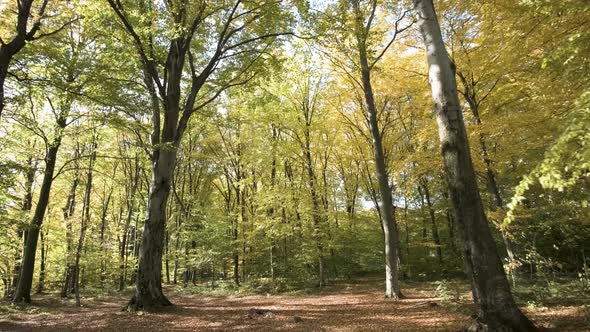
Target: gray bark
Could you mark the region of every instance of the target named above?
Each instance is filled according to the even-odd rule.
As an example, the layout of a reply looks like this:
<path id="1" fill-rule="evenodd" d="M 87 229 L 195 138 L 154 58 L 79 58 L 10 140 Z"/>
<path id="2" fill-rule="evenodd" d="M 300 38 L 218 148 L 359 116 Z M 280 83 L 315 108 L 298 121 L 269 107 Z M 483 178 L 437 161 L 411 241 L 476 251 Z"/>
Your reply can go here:
<path id="1" fill-rule="evenodd" d="M 442 155 L 455 217 L 463 244 L 463 252 L 466 271 L 471 281 L 474 300 L 479 305 L 479 313 L 477 321 L 478 329 L 486 331 L 537 331 L 537 329 L 519 309 L 513 300 L 509 285 L 486 218 L 478 188 L 471 158 L 468 140 L 457 91 L 454 69 L 446 50 L 432 0 L 414 0 L 418 16 L 418 22 L 425 44 L 429 68 L 429 77 L 442 150 Z"/>
<path id="2" fill-rule="evenodd" d="M 325 264 L 323 254 L 323 248 L 322 231 L 321 227 L 322 221 L 321 205 L 317 187 L 317 178 L 315 173 L 311 151 L 311 136 L 310 129 L 315 109 L 313 103 L 310 99 L 315 99 L 315 96 L 309 96 L 311 87 L 307 87 L 301 103 L 301 110 L 305 124 L 304 131 L 304 141 L 301 142 L 305 159 L 305 166 L 307 173 L 307 182 L 310 192 L 310 197 L 312 205 L 312 218 L 314 226 L 314 238 L 318 252 L 318 283 L 319 287 L 325 287 Z"/>
<path id="3" fill-rule="evenodd" d="M 107 261 L 108 254 L 107 253 L 107 246 L 105 237 L 107 228 L 107 218 L 108 210 L 110 203 L 112 197 L 113 189 L 111 188 L 107 197 L 106 201 L 103 201 L 100 226 L 100 245 L 102 257 L 101 260 L 101 265 L 100 284 L 103 289 L 106 281 Z"/>
<path id="4" fill-rule="evenodd" d="M 357 47 L 361 70 L 361 77 L 365 99 L 370 132 L 373 143 L 373 150 L 376 174 L 379 186 L 379 191 L 381 203 L 380 211 L 384 241 L 385 262 L 386 274 L 386 282 L 385 297 L 390 298 L 397 299 L 402 297 L 399 282 L 399 268 L 398 264 L 399 248 L 399 237 L 393 204 L 392 189 L 389 183 L 389 176 L 386 165 L 386 160 L 383 147 L 381 134 L 377 118 L 378 115 L 371 80 L 371 68 L 369 64 L 366 44 L 368 31 L 364 30 L 362 17 L 361 17 L 357 2 L 354 2 L 355 7 L 355 11 Z"/>
<path id="5" fill-rule="evenodd" d="M 152 167 L 152 182 L 149 195 L 146 218 L 139 255 L 139 263 L 137 271 L 135 294 L 128 304 L 136 309 L 152 309 L 156 307 L 172 305 L 171 303 L 165 296 L 162 291 L 161 279 L 163 244 L 165 229 L 166 204 L 170 193 L 172 175 L 176 161 L 176 149 L 169 150 L 161 150 L 158 157 Z"/>
<path id="6" fill-rule="evenodd" d="M 89 161 L 89 165 L 86 180 L 85 192 L 84 196 L 83 207 L 79 237 L 75 256 L 74 269 L 75 273 L 74 275 L 75 297 L 77 306 L 81 306 L 80 299 L 80 261 L 88 225 L 90 221 L 90 208 L 94 165 L 96 158 L 96 134 L 95 132 L 91 146 L 91 155 Z"/>
<path id="7" fill-rule="evenodd" d="M 127 169 L 128 175 L 131 181 L 127 194 L 127 212 L 124 226 L 121 239 L 121 245 L 119 253 L 119 289 L 121 292 L 124 288 L 126 283 L 126 257 L 128 253 L 128 245 L 129 231 L 135 207 L 135 197 L 139 183 L 140 169 L 138 156 L 136 155 L 134 159 L 133 169 Z"/>
<path id="8" fill-rule="evenodd" d="M 48 247 L 46 238 L 48 233 L 48 229 L 47 228 L 45 232 L 42 229 L 40 232 L 41 247 L 40 268 L 39 275 L 39 279 L 36 291 L 37 294 L 42 294 L 45 288 L 46 272 L 46 260 Z"/>
<path id="9" fill-rule="evenodd" d="M 65 257 L 66 267 L 61 293 L 61 297 L 67 297 L 73 281 L 74 270 L 72 262 L 73 240 L 72 218 L 74 214 L 76 203 L 76 193 L 79 182 L 79 165 L 77 159 L 74 164 L 75 167 L 74 172 L 74 178 L 68 195 L 66 200 L 66 204 L 63 209 L 63 213 L 66 230 L 66 253 Z M 79 158 L 80 153 L 78 145 L 74 157 L 75 159 Z"/>
<path id="10" fill-rule="evenodd" d="M 429 188 L 427 179 L 423 178 L 421 181 L 421 185 L 423 190 L 425 200 L 428 208 L 431 225 L 432 239 L 436 247 L 436 251 L 439 262 L 441 265 L 443 260 L 441 243 L 438 231 L 438 227 L 436 221 L 435 211 L 432 202 Z"/>

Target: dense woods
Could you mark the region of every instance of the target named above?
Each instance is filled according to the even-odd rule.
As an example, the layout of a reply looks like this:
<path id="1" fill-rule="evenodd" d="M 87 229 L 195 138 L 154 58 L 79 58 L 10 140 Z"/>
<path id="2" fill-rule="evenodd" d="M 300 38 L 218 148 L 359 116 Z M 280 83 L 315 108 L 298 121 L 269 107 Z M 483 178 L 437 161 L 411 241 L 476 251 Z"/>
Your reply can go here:
<path id="1" fill-rule="evenodd" d="M 129 297 L 119 305 L 131 311 L 155 311 L 174 303 L 167 292 L 283 293 L 311 289 L 318 292 L 343 282 L 378 279 L 383 296 L 393 303 L 412 297 L 415 282 L 446 300 L 452 283 L 470 288 L 471 331 L 536 331 L 542 329 L 528 310 L 550 296 L 564 299 L 560 288 L 579 295 L 590 291 L 590 75 L 590 7 L 585 0 L 550 1 L 382 0 L 172 0 L 162 1 L 0 0 L 0 289 L 7 304 L 36 303 L 34 294 L 74 300 L 81 307 L 89 295 L 118 293 Z M 532 288 L 532 300 L 519 295 Z"/>

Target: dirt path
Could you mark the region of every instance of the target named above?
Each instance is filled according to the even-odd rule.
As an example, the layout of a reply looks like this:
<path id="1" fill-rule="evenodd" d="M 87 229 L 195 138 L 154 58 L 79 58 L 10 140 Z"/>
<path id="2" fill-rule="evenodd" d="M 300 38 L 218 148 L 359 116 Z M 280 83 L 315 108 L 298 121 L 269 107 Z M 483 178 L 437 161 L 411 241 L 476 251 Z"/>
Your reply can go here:
<path id="1" fill-rule="evenodd" d="M 210 331 L 422 331 L 458 331 L 466 322 L 468 318 L 465 314 L 454 312 L 438 304 L 439 299 L 433 297 L 433 292 L 415 288 L 405 289 L 406 299 L 396 302 L 384 299 L 380 289 L 374 285 L 351 284 L 317 295 L 297 295 L 226 297 L 195 296 L 171 297 L 176 306 L 157 313 L 129 313 L 120 311 L 124 298 L 120 297 L 85 299 L 83 308 L 78 308 L 61 302 L 52 295 L 35 298 L 37 306 L 10 312 L 1 312 L 0 331 Z M 584 331 L 586 318 L 582 313 L 570 308 L 561 312 L 553 311 L 549 314 L 532 314 L 539 324 L 550 327 L 556 320 L 568 322 L 559 331 Z M 250 309 L 260 309 L 259 314 Z"/>

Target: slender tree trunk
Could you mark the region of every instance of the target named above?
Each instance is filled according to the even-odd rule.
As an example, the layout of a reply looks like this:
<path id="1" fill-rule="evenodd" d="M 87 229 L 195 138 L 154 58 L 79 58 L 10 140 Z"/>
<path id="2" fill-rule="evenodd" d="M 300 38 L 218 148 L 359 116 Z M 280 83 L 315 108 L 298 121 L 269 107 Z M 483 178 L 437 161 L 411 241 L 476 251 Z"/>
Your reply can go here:
<path id="1" fill-rule="evenodd" d="M 1 116 L 5 106 L 4 88 L 5 80 L 7 76 L 8 72 L 8 67 L 10 62 L 10 58 L 3 56 L 0 55 L 0 118 Z"/>
<path id="2" fill-rule="evenodd" d="M 239 253 L 239 249 L 236 247 L 232 249 L 234 250 L 233 257 L 233 276 L 234 282 L 236 286 L 240 287 Z M 237 217 L 235 218 L 230 217 L 232 221 L 232 238 L 234 242 L 234 246 L 237 245 L 239 237 L 239 222 Z M 232 210 L 228 202 L 228 215 L 232 216 L 231 215 Z M 239 200 L 239 191 L 236 195 L 236 200 L 240 201 Z M 228 186 L 228 191 L 232 191 L 229 185 Z"/>
<path id="3" fill-rule="evenodd" d="M 139 182 L 140 169 L 138 156 L 136 155 L 134 159 L 133 170 L 128 170 L 131 177 L 131 183 L 128 194 L 127 201 L 127 213 L 123 230 L 120 250 L 119 255 L 120 262 L 119 265 L 119 290 L 121 291 L 125 288 L 126 280 L 126 270 L 127 268 L 126 259 L 128 252 L 128 242 L 130 226 L 134 211 L 135 203 L 135 198 Z"/>
<path id="4" fill-rule="evenodd" d="M 63 209 L 63 213 L 66 230 L 66 253 L 65 258 L 66 268 L 61 293 L 61 297 L 67 297 L 70 289 L 73 273 L 74 275 L 72 260 L 73 252 L 73 238 L 72 219 L 75 211 L 76 201 L 76 192 L 79 181 L 79 165 L 77 161 L 75 161 L 74 178 L 67 198 L 65 207 Z M 74 158 L 78 158 L 80 153 L 79 151 L 79 147 L 77 147 Z"/>
<path id="5" fill-rule="evenodd" d="M 270 192 L 274 194 L 275 190 L 277 169 L 276 151 L 277 137 L 278 136 L 277 131 L 273 123 L 272 128 L 272 150 L 271 175 Z M 275 279 L 275 269 L 276 243 L 274 237 L 271 237 L 270 243 L 269 256 L 269 270 L 272 281 Z M 275 218 L 275 204 L 273 199 L 270 206 L 267 210 L 267 216 L 274 224 Z"/>
<path id="6" fill-rule="evenodd" d="M 107 266 L 107 256 L 108 258 L 107 246 L 105 236 L 107 225 L 107 217 L 109 205 L 112 197 L 113 189 L 110 189 L 109 193 L 105 202 L 103 202 L 101 217 L 100 230 L 100 239 L 101 261 L 101 269 L 100 280 L 101 288 L 104 288 L 106 280 Z"/>
<path id="7" fill-rule="evenodd" d="M 27 169 L 25 173 L 25 182 L 24 186 L 25 190 L 25 194 L 23 198 L 23 203 L 22 210 L 28 218 L 32 207 L 32 190 L 36 172 L 36 164 L 34 164 L 31 156 L 27 161 Z M 25 248 L 26 236 L 26 231 L 22 229 L 18 231 L 19 240 L 22 240 L 22 247 L 15 252 L 14 260 L 15 264 L 13 272 L 12 281 L 10 285 L 6 285 L 7 289 L 5 298 L 13 298 L 17 286 L 21 268 L 21 262 L 24 246 Z"/>
<path id="8" fill-rule="evenodd" d="M 431 220 L 432 239 L 436 247 L 437 256 L 440 264 L 442 264 L 443 259 L 442 254 L 442 249 L 439 235 L 438 230 L 438 226 L 437 226 L 435 213 L 430 195 L 430 191 L 428 185 L 428 181 L 425 179 L 423 179 L 421 184 L 424 192 L 424 196 L 429 210 L 430 222 Z"/>
<path id="9" fill-rule="evenodd" d="M 76 305 L 81 306 L 80 299 L 80 261 L 85 239 L 87 228 L 90 221 L 90 208 L 94 165 L 96 158 L 96 134 L 94 134 L 92 143 L 91 144 L 91 153 L 87 175 L 84 199 L 79 238 L 78 241 L 75 258 L 75 270 L 74 280 Z"/>
<path id="10" fill-rule="evenodd" d="M 404 214 L 405 218 L 404 226 L 405 224 L 406 252 L 407 257 L 406 262 L 410 261 L 409 260 L 410 252 L 410 235 L 408 221 L 409 221 L 408 210 L 408 202 L 406 197 L 404 197 Z"/>
<path id="11" fill-rule="evenodd" d="M 418 23 L 424 39 L 429 67 L 429 76 L 442 149 L 442 154 L 449 186 L 450 195 L 463 245 L 463 251 L 466 270 L 471 280 L 474 300 L 479 306 L 479 315 L 476 323 L 482 331 L 537 331 L 537 329 L 519 309 L 515 303 L 484 212 L 471 159 L 468 140 L 458 96 L 454 70 L 445 47 L 432 0 L 413 0 L 418 13 Z"/>
<path id="12" fill-rule="evenodd" d="M 381 201 L 380 211 L 381 215 L 382 228 L 384 236 L 384 244 L 386 276 L 386 282 L 385 297 L 389 298 L 398 299 L 402 297 L 399 281 L 399 268 L 398 264 L 399 248 L 399 237 L 393 203 L 392 191 L 390 186 L 382 140 L 377 118 L 377 110 L 374 97 L 371 80 L 371 70 L 368 59 L 366 42 L 367 38 L 363 25 L 363 21 L 358 8 L 354 8 L 357 13 L 356 22 L 357 48 L 361 69 L 361 77 L 363 88 L 371 137 L 373 141 L 373 150 L 376 174 L 379 186 L 379 190 Z M 358 2 L 354 4 L 358 7 Z"/>
<path id="13" fill-rule="evenodd" d="M 170 284 L 170 276 L 169 257 L 170 251 L 169 247 L 170 243 L 170 235 L 168 231 L 166 231 L 165 240 L 166 240 L 165 244 L 166 248 L 165 261 L 166 279 L 166 283 L 169 284 Z"/>
<path id="14" fill-rule="evenodd" d="M 238 136 L 237 138 L 238 142 L 237 151 L 237 160 L 236 179 L 237 177 L 236 194 L 237 204 L 240 210 L 236 220 L 236 227 L 241 224 L 242 248 L 242 267 L 242 276 L 241 280 L 245 283 L 246 279 L 246 229 L 247 225 L 246 208 L 246 193 L 245 178 L 241 157 L 241 151 L 240 130 L 241 130 L 239 125 L 237 131 Z"/>
<path id="15" fill-rule="evenodd" d="M 30 303 L 31 299 L 30 295 L 32 286 L 35 260 L 40 229 L 42 224 L 49 201 L 51 188 L 54 174 L 58 151 L 61 143 L 61 135 L 58 135 L 48 148 L 47 154 L 45 160 L 46 164 L 43 181 L 41 187 L 37 205 L 27 233 L 25 249 L 19 281 L 17 287 L 13 301 Z"/>
<path id="16" fill-rule="evenodd" d="M 40 233 L 41 251 L 41 257 L 40 264 L 39 279 L 37 287 L 36 293 L 39 294 L 43 293 L 45 284 L 46 274 L 46 260 L 47 252 L 46 237 L 46 233 L 42 229 Z"/>
<path id="17" fill-rule="evenodd" d="M 311 198 L 313 211 L 314 235 L 318 252 L 318 268 L 319 276 L 318 274 L 319 287 L 323 287 L 325 284 L 325 264 L 323 254 L 323 250 L 322 231 L 321 227 L 322 221 L 322 216 L 319 199 L 316 186 L 317 180 L 313 166 L 313 162 L 311 154 L 310 129 L 311 123 L 311 114 L 304 114 L 306 122 L 304 133 L 305 140 L 304 145 L 304 153 L 306 160 L 306 166 L 308 178 L 307 180 Z M 311 112 L 314 110 L 304 110 L 304 112 Z"/>

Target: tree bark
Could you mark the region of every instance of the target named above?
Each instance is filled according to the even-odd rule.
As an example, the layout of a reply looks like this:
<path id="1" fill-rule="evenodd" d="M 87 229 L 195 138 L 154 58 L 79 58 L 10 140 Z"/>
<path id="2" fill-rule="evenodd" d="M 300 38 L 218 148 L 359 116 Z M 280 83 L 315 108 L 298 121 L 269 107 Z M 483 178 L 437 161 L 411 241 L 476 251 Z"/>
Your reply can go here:
<path id="1" fill-rule="evenodd" d="M 80 231 L 75 258 L 74 269 L 75 273 L 74 278 L 76 306 L 81 306 L 80 299 L 80 261 L 88 224 L 90 221 L 90 208 L 94 165 L 96 158 L 96 132 L 93 137 L 90 149 L 91 149 L 91 155 L 89 161 L 86 183 L 81 222 Z"/>
<path id="2" fill-rule="evenodd" d="M 134 211 L 136 194 L 139 183 L 139 174 L 140 170 L 139 161 L 139 157 L 136 155 L 134 159 L 133 170 L 128 170 L 131 182 L 128 193 L 127 200 L 127 213 L 124 228 L 122 234 L 121 245 L 119 255 L 120 262 L 119 263 L 119 290 L 121 291 L 125 288 L 126 278 L 126 267 L 127 269 L 126 259 L 130 226 Z"/>
<path id="3" fill-rule="evenodd" d="M 25 190 L 25 194 L 23 200 L 22 210 L 28 218 L 32 207 L 33 183 L 34 183 L 36 171 L 36 162 L 34 165 L 32 157 L 29 157 L 27 161 L 27 169 L 25 173 L 25 182 L 24 186 Z M 26 241 L 26 231 L 22 229 L 18 231 L 19 239 L 23 241 L 21 248 L 15 252 L 15 256 L 14 260 L 15 264 L 13 272 L 12 281 L 7 287 L 5 298 L 13 298 L 15 293 L 19 278 L 21 267 L 21 261 Z"/>
<path id="4" fill-rule="evenodd" d="M 307 183 L 309 188 L 312 205 L 312 217 L 314 225 L 314 238 L 318 252 L 318 281 L 319 287 L 325 287 L 325 264 L 323 254 L 323 250 L 322 231 L 321 226 L 322 222 L 322 218 L 319 199 L 316 186 L 317 180 L 313 166 L 313 162 L 311 152 L 311 137 L 310 128 L 314 110 L 309 108 L 313 105 L 307 105 L 303 103 L 303 109 L 302 109 L 305 122 L 304 133 L 304 154 L 306 162 L 307 175 Z"/>
<path id="5" fill-rule="evenodd" d="M 450 196 L 463 245 L 464 260 L 467 273 L 471 281 L 474 300 L 479 307 L 479 313 L 476 324 L 481 331 L 537 331 L 536 327 L 519 309 L 515 303 L 485 215 L 475 176 L 470 153 L 468 140 L 457 91 L 454 69 L 446 50 L 432 0 L 413 0 L 418 14 L 418 22 L 425 44 L 429 68 L 429 77 L 442 150 L 442 155 L 449 186 Z"/>
<path id="6" fill-rule="evenodd" d="M 54 140 L 49 147 L 45 160 L 46 165 L 37 205 L 27 233 L 25 249 L 20 276 L 13 302 L 17 303 L 20 302 L 30 303 L 31 299 L 30 295 L 32 286 L 35 258 L 40 229 L 42 224 L 49 201 L 51 188 L 54 174 L 58 151 L 61 143 L 61 135 L 58 135 Z M 64 119 L 62 128 L 65 127 L 65 119 Z"/>
<path id="7" fill-rule="evenodd" d="M 188 4 L 177 6 L 169 11 L 170 19 L 181 29 L 168 40 L 168 51 L 163 61 L 155 60 L 153 45 L 163 42 L 166 36 L 162 35 L 159 42 L 155 42 L 151 35 L 147 42 L 136 33 L 136 28 L 127 15 L 125 7 L 121 1 L 108 0 L 109 4 L 135 45 L 138 56 L 143 65 L 144 82 L 149 93 L 152 111 L 152 132 L 150 138 L 153 150 L 150 154 L 152 165 L 152 178 L 147 207 L 147 213 L 140 251 L 135 295 L 128 304 L 130 309 L 151 308 L 171 304 L 162 293 L 161 282 L 162 256 L 166 222 L 166 207 L 176 162 L 178 148 L 192 114 L 212 102 L 231 86 L 247 83 L 249 79 L 239 71 L 233 71 L 238 75 L 228 80 L 212 93 L 200 91 L 208 82 L 210 75 L 219 69 L 220 62 L 227 58 L 248 53 L 237 51 L 250 45 L 250 50 L 257 52 L 257 45 L 262 41 L 277 34 L 265 34 L 255 38 L 240 39 L 240 31 L 256 20 L 260 11 L 239 10 L 242 4 L 239 0 L 221 15 L 221 28 L 217 36 L 217 46 L 212 48 L 213 52 L 208 56 L 200 73 L 196 73 L 196 64 L 190 51 L 194 35 L 201 23 L 210 23 L 207 6 L 191 7 L 198 10 L 187 10 Z M 139 7 L 147 13 L 151 3 Z M 239 29 L 233 26 L 242 20 L 243 25 Z M 234 36 L 242 41 L 234 45 Z M 186 76 L 186 67 L 190 68 L 190 76 Z M 188 92 L 182 97 L 183 90 Z"/>
<path id="8" fill-rule="evenodd" d="M 165 238 L 165 244 L 166 248 L 165 253 L 165 261 L 166 279 L 166 283 L 168 284 L 172 283 L 170 281 L 170 268 L 169 263 L 170 247 L 169 249 L 170 243 L 170 235 L 168 231 L 166 231 Z"/>
<path id="9" fill-rule="evenodd" d="M 107 263 L 107 259 L 108 255 L 106 241 L 105 237 L 107 225 L 107 217 L 109 205 L 112 197 L 113 189 L 111 188 L 107 197 L 106 201 L 103 202 L 101 214 L 100 232 L 101 264 L 101 269 L 100 280 L 101 288 L 105 288 L 104 287 L 106 280 Z M 113 176 L 114 179 L 114 173 Z"/>
<path id="10" fill-rule="evenodd" d="M 148 200 L 147 213 L 140 250 L 135 293 L 128 305 L 135 309 L 144 309 L 148 310 L 163 306 L 167 306 L 172 304 L 165 296 L 162 291 L 161 278 L 163 245 L 165 232 L 165 225 L 166 207 L 171 187 L 171 180 L 176 161 L 176 149 L 161 149 L 157 158 L 152 165 L 152 181 Z"/>
<path id="11" fill-rule="evenodd" d="M 395 209 L 393 204 L 392 189 L 389 183 L 389 176 L 386 165 L 386 160 L 382 142 L 382 139 L 377 117 L 378 117 L 371 80 L 371 68 L 369 64 L 367 50 L 367 31 L 364 31 L 363 22 L 358 6 L 358 2 L 354 2 L 356 15 L 355 22 L 357 44 L 357 48 L 361 70 L 361 77 L 367 112 L 369 127 L 373 144 L 373 150 L 376 174 L 379 186 L 379 192 L 381 200 L 380 210 L 382 227 L 384 238 L 385 265 L 386 271 L 386 282 L 385 297 L 394 299 L 398 299 L 402 297 L 399 282 L 399 268 L 398 264 L 399 248 L 399 237 L 395 215 Z"/>
<path id="12" fill-rule="evenodd" d="M 78 161 L 74 161 L 74 178 L 68 195 L 66 200 L 66 204 L 63 209 L 63 213 L 66 230 L 66 257 L 65 255 L 66 268 L 60 296 L 64 298 L 67 297 L 72 283 L 74 272 L 72 261 L 73 241 L 72 219 L 75 211 L 76 201 L 76 192 L 79 182 L 79 166 Z M 78 145 L 74 157 L 75 159 L 79 158 L 80 153 Z"/>
<path id="13" fill-rule="evenodd" d="M 46 239 L 47 231 L 45 232 L 44 233 L 42 229 L 40 232 L 41 248 L 41 257 L 40 264 L 39 279 L 36 291 L 37 295 L 43 293 L 45 285 L 46 273 L 46 266 L 47 248 Z"/>
<path id="14" fill-rule="evenodd" d="M 432 239 L 436 247 L 437 256 L 440 264 L 442 264 L 443 260 L 442 253 L 442 249 L 436 221 L 435 213 L 432 202 L 428 185 L 428 179 L 423 178 L 421 182 L 422 187 L 424 192 L 424 197 L 426 201 L 428 207 L 430 220 L 431 221 Z"/>

